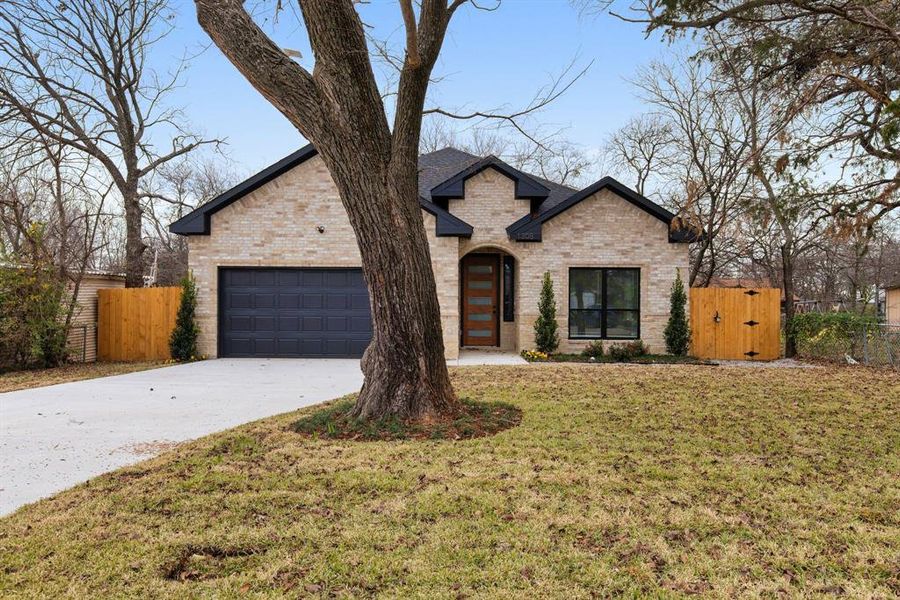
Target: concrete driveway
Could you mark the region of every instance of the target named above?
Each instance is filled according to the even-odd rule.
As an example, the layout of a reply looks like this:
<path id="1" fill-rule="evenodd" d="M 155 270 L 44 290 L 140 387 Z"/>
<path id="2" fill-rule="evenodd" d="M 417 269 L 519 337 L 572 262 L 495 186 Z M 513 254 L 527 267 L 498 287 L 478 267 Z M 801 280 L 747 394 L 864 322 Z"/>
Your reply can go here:
<path id="1" fill-rule="evenodd" d="M 180 442 L 269 416 L 328 400 L 358 390 L 362 381 L 358 360 L 220 359 L 168 367 L 135 373 L 0 394 L 0 515 L 8 514 L 23 505 L 55 493 L 110 470 L 146 459 Z"/>

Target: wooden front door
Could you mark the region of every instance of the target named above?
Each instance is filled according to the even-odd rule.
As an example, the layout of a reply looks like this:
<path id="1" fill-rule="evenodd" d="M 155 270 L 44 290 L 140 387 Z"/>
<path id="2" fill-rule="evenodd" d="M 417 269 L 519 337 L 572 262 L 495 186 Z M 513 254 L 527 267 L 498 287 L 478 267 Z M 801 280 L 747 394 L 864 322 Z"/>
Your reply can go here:
<path id="1" fill-rule="evenodd" d="M 499 293 L 499 255 L 481 254 L 470 254 L 463 258 L 462 267 L 462 314 L 462 338 L 464 346 L 499 346 L 499 326 L 498 315 Z"/>

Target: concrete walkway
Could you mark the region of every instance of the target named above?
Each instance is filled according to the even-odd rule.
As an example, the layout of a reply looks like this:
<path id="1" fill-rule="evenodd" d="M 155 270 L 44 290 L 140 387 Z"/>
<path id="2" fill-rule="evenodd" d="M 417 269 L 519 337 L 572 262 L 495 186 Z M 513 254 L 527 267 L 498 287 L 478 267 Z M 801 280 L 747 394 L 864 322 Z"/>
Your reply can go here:
<path id="1" fill-rule="evenodd" d="M 447 365 L 454 366 L 500 365 L 524 365 L 529 364 L 520 355 L 513 352 L 494 350 L 470 349 L 461 349 L 457 360 L 449 360 Z"/>
<path id="2" fill-rule="evenodd" d="M 111 470 L 149 458 L 179 442 L 233 427 L 250 421 L 300 408 L 357 391 L 363 381 L 357 360 L 305 359 L 256 360 L 252 359 L 223 359 L 199 362 L 110 377 L 0 394 L 0 515 Z"/>

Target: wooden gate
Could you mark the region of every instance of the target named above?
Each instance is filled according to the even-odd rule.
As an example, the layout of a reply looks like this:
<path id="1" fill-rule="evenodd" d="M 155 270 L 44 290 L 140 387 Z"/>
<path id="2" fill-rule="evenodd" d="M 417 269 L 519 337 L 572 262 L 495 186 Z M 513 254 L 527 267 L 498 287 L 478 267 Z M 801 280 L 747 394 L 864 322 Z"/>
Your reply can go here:
<path id="1" fill-rule="evenodd" d="M 731 360 L 772 360 L 780 358 L 780 290 L 772 288 L 745 289 L 739 288 L 690 288 L 690 314 L 692 354 L 700 358 Z"/>
<path id="2" fill-rule="evenodd" d="M 159 287 L 155 288 L 106 289 L 98 290 L 98 356 L 99 360 L 114 361 L 170 360 L 169 339 L 174 328 L 182 291 L 181 287 Z"/>

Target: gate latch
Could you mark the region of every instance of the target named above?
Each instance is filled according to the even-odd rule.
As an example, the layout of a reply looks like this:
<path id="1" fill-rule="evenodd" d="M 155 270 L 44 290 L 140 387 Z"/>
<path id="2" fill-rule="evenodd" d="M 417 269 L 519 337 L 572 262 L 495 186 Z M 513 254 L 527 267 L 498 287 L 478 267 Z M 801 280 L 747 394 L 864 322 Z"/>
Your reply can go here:
<path id="1" fill-rule="evenodd" d="M 713 318 L 713 319 L 715 323 L 719 323 L 721 322 L 721 318 L 718 311 L 717 310 Z"/>

